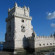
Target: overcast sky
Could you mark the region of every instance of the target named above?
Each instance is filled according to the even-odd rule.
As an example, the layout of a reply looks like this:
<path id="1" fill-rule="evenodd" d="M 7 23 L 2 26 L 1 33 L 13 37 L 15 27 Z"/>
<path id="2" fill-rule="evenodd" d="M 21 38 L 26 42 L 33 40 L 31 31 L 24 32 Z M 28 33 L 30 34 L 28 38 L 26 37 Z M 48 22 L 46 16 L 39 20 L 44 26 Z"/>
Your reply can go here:
<path id="1" fill-rule="evenodd" d="M 18 6 L 19 6 L 23 7 L 24 5 L 30 8 L 30 16 L 32 16 L 32 22 L 33 28 L 37 35 L 43 36 L 42 35 L 48 36 L 55 31 L 55 0 L 0 0 L 0 41 L 5 41 L 6 25 L 5 19 L 7 18 L 8 14 L 8 8 L 12 8 L 13 7 L 15 2 L 17 2 Z"/>

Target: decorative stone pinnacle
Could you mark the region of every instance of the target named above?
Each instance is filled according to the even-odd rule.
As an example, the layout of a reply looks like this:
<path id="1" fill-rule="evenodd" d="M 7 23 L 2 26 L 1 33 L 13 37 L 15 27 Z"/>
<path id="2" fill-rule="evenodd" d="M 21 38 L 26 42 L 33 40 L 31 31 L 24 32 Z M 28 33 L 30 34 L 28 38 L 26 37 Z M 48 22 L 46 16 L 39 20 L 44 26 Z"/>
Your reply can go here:
<path id="1" fill-rule="evenodd" d="M 24 7 L 25 11 L 27 8 L 25 5 Z"/>
<path id="2" fill-rule="evenodd" d="M 15 3 L 15 7 L 17 7 L 18 6 L 16 2 Z"/>
<path id="3" fill-rule="evenodd" d="M 28 9 L 29 11 L 29 6 Z"/>
<path id="4" fill-rule="evenodd" d="M 7 10 L 10 11 L 10 8 Z"/>

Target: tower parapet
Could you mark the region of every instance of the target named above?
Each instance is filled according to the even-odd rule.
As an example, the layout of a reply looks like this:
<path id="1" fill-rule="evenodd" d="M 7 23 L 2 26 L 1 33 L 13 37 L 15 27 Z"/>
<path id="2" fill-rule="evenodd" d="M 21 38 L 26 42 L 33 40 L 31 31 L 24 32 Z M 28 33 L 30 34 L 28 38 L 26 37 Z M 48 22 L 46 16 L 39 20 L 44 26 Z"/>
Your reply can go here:
<path id="1" fill-rule="evenodd" d="M 22 8 L 17 5 L 17 3 L 15 3 L 14 7 L 10 9 L 9 7 L 8 13 L 8 17 L 13 16 L 14 15 L 18 17 L 19 15 L 19 17 L 23 17 L 24 18 L 25 17 L 31 19 L 33 18 L 31 16 L 30 18 L 30 13 L 29 15 L 30 11 L 29 7 L 24 6 L 23 8 L 22 6 Z"/>

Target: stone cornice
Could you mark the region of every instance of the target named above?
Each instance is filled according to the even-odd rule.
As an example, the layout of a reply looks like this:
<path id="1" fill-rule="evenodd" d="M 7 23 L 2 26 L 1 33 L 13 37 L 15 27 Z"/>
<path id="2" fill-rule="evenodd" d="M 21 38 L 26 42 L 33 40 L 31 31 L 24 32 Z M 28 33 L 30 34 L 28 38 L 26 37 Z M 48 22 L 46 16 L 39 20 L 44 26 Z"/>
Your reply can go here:
<path id="1" fill-rule="evenodd" d="M 10 17 L 6 18 L 6 22 L 12 19 L 12 18 L 17 17 L 23 19 L 32 20 L 32 17 L 28 17 L 19 15 L 14 15 L 12 16 L 8 16 Z"/>
<path id="2" fill-rule="evenodd" d="M 20 16 L 14 15 L 14 17 L 17 17 L 23 19 L 32 20 L 32 17 Z"/>

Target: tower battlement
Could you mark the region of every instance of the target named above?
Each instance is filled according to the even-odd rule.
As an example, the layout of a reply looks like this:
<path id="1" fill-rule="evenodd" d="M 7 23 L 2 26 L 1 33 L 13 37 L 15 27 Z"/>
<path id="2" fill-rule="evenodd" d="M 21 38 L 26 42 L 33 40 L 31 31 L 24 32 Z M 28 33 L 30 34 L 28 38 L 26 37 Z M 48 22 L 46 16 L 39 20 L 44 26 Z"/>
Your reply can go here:
<path id="1" fill-rule="evenodd" d="M 8 16 L 15 15 L 13 14 L 24 16 L 29 17 L 30 13 L 29 15 L 30 11 L 29 7 L 23 6 L 25 7 L 20 7 L 16 4 L 18 3 L 15 3 L 14 7 L 10 9 L 9 7 L 8 12 Z"/>

